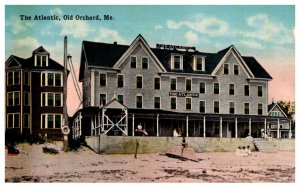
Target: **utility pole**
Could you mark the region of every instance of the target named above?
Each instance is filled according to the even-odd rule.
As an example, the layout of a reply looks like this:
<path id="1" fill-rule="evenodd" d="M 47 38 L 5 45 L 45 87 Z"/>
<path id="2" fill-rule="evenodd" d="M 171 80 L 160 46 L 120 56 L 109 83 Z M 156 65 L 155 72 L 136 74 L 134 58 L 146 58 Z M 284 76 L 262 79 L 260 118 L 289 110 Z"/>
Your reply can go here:
<path id="1" fill-rule="evenodd" d="M 63 121 L 62 132 L 64 136 L 63 139 L 63 150 L 66 151 L 68 150 L 68 134 L 70 133 L 70 129 L 68 125 L 68 121 L 67 106 L 67 79 L 68 75 L 67 62 L 67 36 L 65 36 L 64 39 L 64 65 L 63 82 Z"/>

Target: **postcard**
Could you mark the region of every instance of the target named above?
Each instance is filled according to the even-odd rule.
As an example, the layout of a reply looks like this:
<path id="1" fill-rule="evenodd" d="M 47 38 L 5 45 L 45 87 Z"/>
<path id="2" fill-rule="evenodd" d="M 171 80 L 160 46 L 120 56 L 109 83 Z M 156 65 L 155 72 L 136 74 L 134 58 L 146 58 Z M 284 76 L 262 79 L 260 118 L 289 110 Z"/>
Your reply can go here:
<path id="1" fill-rule="evenodd" d="M 5 82 L 5 99 L 5 179 L 5 183 L 28 182 L 51 183 L 209 183 L 295 183 L 295 5 L 84 5 L 5 5 Z"/>

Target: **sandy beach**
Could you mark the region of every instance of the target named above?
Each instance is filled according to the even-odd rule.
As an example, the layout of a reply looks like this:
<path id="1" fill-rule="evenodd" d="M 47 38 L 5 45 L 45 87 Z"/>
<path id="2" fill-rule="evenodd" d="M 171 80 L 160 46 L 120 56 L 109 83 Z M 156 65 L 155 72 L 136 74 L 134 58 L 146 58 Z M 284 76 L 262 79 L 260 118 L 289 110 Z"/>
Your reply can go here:
<path id="1" fill-rule="evenodd" d="M 133 154 L 124 154 L 108 155 L 96 154 L 88 148 L 84 147 L 75 152 L 67 152 L 59 151 L 58 155 L 44 154 L 42 148 L 46 146 L 61 150 L 62 144 L 58 142 L 54 144 L 44 144 L 38 145 L 20 144 L 16 147 L 20 150 L 19 156 L 9 156 L 5 155 L 5 182 L 71 182 L 130 183 L 148 183 L 154 182 L 159 183 L 166 182 L 203 183 L 220 182 L 233 183 L 240 182 L 259 183 L 270 182 L 295 183 L 295 152 L 283 151 L 275 153 L 271 153 L 253 152 L 251 156 L 244 157 L 236 156 L 234 152 L 223 152 L 201 153 L 196 153 L 197 162 L 187 160 L 183 161 L 175 158 L 171 158 L 163 154 L 138 154 L 136 160 Z"/>

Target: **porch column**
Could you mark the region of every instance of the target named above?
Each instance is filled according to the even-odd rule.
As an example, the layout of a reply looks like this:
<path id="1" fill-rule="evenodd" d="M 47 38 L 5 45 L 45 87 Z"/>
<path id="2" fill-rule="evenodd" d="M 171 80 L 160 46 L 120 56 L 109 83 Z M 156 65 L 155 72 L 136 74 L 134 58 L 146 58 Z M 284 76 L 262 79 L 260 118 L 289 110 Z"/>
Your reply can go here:
<path id="1" fill-rule="evenodd" d="M 188 115 L 186 118 L 186 137 L 188 137 Z"/>
<path id="2" fill-rule="evenodd" d="M 135 128 L 134 124 L 135 120 L 134 115 L 133 113 L 132 124 L 132 136 L 134 136 L 134 128 Z"/>
<path id="3" fill-rule="evenodd" d="M 203 122 L 203 136 L 205 139 L 206 135 L 206 118 L 204 115 Z"/>
<path id="4" fill-rule="evenodd" d="M 220 117 L 220 138 L 222 138 L 222 117 Z"/>
<path id="5" fill-rule="evenodd" d="M 229 129 L 229 122 L 227 120 L 226 125 L 226 139 L 228 137 Z"/>
<path id="6" fill-rule="evenodd" d="M 238 130 L 237 123 L 237 118 L 235 118 L 235 138 L 237 138 L 237 132 L 238 134 L 237 128 Z"/>
<path id="7" fill-rule="evenodd" d="M 157 131 L 157 136 L 159 136 L 159 114 L 157 114 L 157 120 L 155 121 L 157 121 L 156 125 Z"/>
<path id="8" fill-rule="evenodd" d="M 278 118 L 277 123 L 277 138 L 279 138 L 279 132 L 280 122 Z"/>
<path id="9" fill-rule="evenodd" d="M 129 135 L 128 129 L 129 131 L 128 126 L 128 110 L 127 108 L 125 112 L 126 116 L 126 133 L 128 137 Z"/>
<path id="10" fill-rule="evenodd" d="M 267 124 L 266 118 L 264 121 L 264 138 L 266 138 L 266 134 Z"/>
<path id="11" fill-rule="evenodd" d="M 292 125 L 291 120 L 289 120 L 289 139 L 291 139 L 292 135 L 291 127 Z"/>
<path id="12" fill-rule="evenodd" d="M 252 133 L 251 128 L 251 118 L 249 118 L 249 131 L 248 135 L 251 136 L 251 131 Z"/>

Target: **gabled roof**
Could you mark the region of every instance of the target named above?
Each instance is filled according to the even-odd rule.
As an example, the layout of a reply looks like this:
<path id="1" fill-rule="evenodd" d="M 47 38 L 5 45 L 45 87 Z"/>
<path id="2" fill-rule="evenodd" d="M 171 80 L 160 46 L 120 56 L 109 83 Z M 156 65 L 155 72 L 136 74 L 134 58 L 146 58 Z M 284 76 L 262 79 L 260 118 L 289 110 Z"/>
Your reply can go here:
<path id="1" fill-rule="evenodd" d="M 271 104 L 269 104 L 268 107 L 268 114 L 274 110 L 276 106 L 277 108 L 278 106 L 278 108 L 285 117 L 287 117 L 286 113 L 285 113 L 281 107 L 280 107 L 278 103 L 271 102 L 273 103 Z"/>
<path id="2" fill-rule="evenodd" d="M 139 45 L 140 45 L 148 56 L 153 60 L 154 60 L 153 62 L 161 72 L 166 72 L 166 70 L 159 60 L 150 48 L 149 44 L 147 42 L 143 37 L 140 33 L 128 48 L 126 51 L 115 64 L 113 68 L 118 69 L 120 66 L 124 61 L 127 57 L 129 57 L 133 50 L 134 51 L 137 47 Z"/>
<path id="3" fill-rule="evenodd" d="M 174 49 L 149 48 L 167 72 L 178 72 L 185 73 L 204 74 L 211 75 L 218 65 L 222 59 L 231 49 L 235 49 L 233 45 L 232 45 L 216 53 L 210 53 L 197 51 L 182 51 Z M 134 43 L 138 38 L 144 39 L 140 34 L 130 46 L 126 45 L 112 44 L 96 42 L 83 41 L 82 45 L 81 60 L 80 66 L 79 81 L 81 81 L 84 77 L 84 71 L 86 66 L 91 67 L 95 67 L 114 68 L 115 65 Z M 236 51 L 250 73 L 256 78 L 273 79 L 262 66 L 258 63 L 254 57 L 249 57 L 241 56 L 237 50 Z M 168 56 L 171 54 L 182 54 L 184 62 L 183 63 L 183 70 L 171 70 L 170 66 L 168 63 Z M 196 55 L 205 56 L 205 71 L 194 71 L 189 63 L 191 58 Z"/>
<path id="4" fill-rule="evenodd" d="M 106 109 L 104 108 L 109 109 L 128 109 L 125 105 L 120 103 L 116 98 L 113 98 L 112 100 L 105 104 L 102 108 L 102 109 Z"/>
<path id="5" fill-rule="evenodd" d="M 227 48 L 220 51 L 218 51 L 222 53 L 222 57 L 220 61 L 218 63 L 214 69 L 212 73 L 212 75 L 215 75 L 225 62 L 228 56 L 232 53 L 232 55 L 236 58 L 239 63 L 240 61 L 241 66 L 248 78 L 254 78 L 254 76 L 253 74 L 246 63 L 241 55 L 234 46 L 235 45 L 232 45 Z"/>
<path id="6" fill-rule="evenodd" d="M 11 55 L 7 60 L 5 66 L 6 64 L 6 68 L 10 68 L 14 66 L 15 64 L 13 63 L 18 63 L 20 67 L 21 68 L 33 70 L 64 70 L 64 67 L 54 60 L 49 57 L 48 60 L 48 66 L 46 67 L 38 67 L 34 66 L 34 56 L 31 57 L 26 59 L 18 57 L 19 56 Z"/>
<path id="7" fill-rule="evenodd" d="M 38 54 L 49 55 L 50 57 L 50 53 L 49 52 L 45 50 L 43 46 L 38 47 L 35 51 L 34 49 L 33 54 Z"/>
<path id="8" fill-rule="evenodd" d="M 80 65 L 79 80 L 80 81 L 83 79 L 84 75 L 84 70 L 87 63 L 87 66 L 95 66 L 112 68 L 114 65 L 125 52 L 128 48 L 130 46 L 124 45 L 112 44 L 93 42 L 87 41 L 83 41 L 82 44 L 81 61 Z"/>

